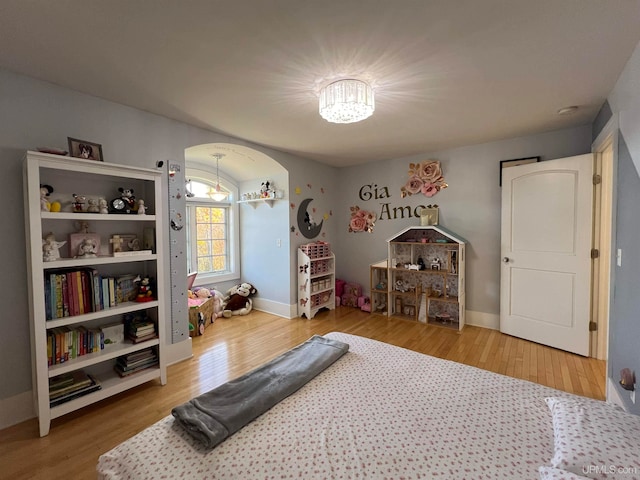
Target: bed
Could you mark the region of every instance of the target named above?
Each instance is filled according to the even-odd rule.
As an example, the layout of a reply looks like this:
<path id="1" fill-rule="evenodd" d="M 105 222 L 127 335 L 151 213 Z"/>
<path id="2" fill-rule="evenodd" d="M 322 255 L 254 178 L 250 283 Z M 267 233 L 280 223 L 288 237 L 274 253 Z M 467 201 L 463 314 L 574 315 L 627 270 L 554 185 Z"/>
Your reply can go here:
<path id="1" fill-rule="evenodd" d="M 615 478 L 625 468 L 623 479 L 640 478 L 639 418 L 601 402 L 569 394 L 539 385 L 414 352 L 370 339 L 335 332 L 323 336 L 349 344 L 349 352 L 300 389 L 211 450 L 201 447 L 170 415 L 102 455 L 97 466 L 99 478 L 107 480 L 172 478 L 217 479 L 443 479 L 546 479 Z"/>

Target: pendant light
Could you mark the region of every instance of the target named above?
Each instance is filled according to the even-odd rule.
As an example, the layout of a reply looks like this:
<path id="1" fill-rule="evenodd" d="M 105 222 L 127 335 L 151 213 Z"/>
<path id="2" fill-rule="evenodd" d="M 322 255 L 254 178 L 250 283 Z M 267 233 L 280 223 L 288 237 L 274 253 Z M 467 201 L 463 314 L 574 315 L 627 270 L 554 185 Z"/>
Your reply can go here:
<path id="1" fill-rule="evenodd" d="M 217 153 L 212 155 L 212 157 L 216 158 L 216 176 L 217 180 L 216 184 L 215 189 L 212 193 L 209 193 L 210 198 L 216 201 L 221 201 L 227 198 L 228 193 L 223 191 L 220 186 L 219 175 L 219 162 L 220 158 L 224 157 L 224 154 Z"/>

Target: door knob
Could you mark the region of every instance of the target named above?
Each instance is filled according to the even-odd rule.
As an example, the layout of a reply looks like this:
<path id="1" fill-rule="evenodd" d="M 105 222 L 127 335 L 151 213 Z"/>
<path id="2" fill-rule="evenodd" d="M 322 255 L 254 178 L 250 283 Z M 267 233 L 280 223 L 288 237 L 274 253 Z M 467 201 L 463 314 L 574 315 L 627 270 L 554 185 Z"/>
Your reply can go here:
<path id="1" fill-rule="evenodd" d="M 504 257 L 503 260 L 504 263 L 509 263 L 510 259 L 508 257 Z"/>

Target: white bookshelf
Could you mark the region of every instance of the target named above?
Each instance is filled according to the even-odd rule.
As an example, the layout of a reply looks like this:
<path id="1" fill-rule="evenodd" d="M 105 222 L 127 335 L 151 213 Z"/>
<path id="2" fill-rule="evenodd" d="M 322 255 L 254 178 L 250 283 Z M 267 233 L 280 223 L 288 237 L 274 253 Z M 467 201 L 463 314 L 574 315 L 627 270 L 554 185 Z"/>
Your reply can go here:
<path id="1" fill-rule="evenodd" d="M 163 301 L 154 300 L 146 302 L 128 301 L 113 307 L 77 315 L 47 320 L 44 289 L 47 274 L 57 269 L 92 267 L 102 276 L 115 276 L 133 273 L 154 278 L 154 299 L 164 299 L 164 279 L 166 274 L 163 253 L 162 232 L 165 228 L 162 198 L 161 173 L 154 170 L 28 151 L 24 163 L 25 223 L 27 243 L 27 264 L 34 404 L 39 421 L 40 436 L 48 435 L 51 420 L 149 381 L 159 381 L 163 386 L 167 380 L 165 354 L 165 310 Z M 127 313 L 145 313 L 156 325 L 157 338 L 136 344 L 129 342 L 107 345 L 100 351 L 83 355 L 59 364 L 48 366 L 47 332 L 53 328 L 82 326 L 93 329 L 120 320 Z M 133 188 L 137 198 L 143 198 L 148 211 L 146 215 L 112 213 L 106 214 L 72 212 L 73 194 L 110 200 L 118 196 L 118 187 Z M 96 377 L 102 389 L 53 407 L 49 404 L 49 378 L 80 369 Z M 156 231 L 153 253 L 114 256 L 109 239 L 114 235 L 136 235 L 141 241 L 148 228 Z M 88 222 L 90 232 L 99 235 L 101 247 L 97 257 L 75 258 L 69 250 L 68 234 L 76 232 L 79 221 Z M 145 349 L 150 347 L 155 350 L 159 359 L 159 364 L 121 378 L 113 369 L 118 357 Z M 57 241 L 68 241 L 60 250 L 61 259 L 47 262 L 43 260 L 42 240 L 49 232 L 53 233 Z M 54 189 L 49 201 L 59 201 L 63 207 L 60 212 L 40 211 L 40 184 L 52 185 Z"/>

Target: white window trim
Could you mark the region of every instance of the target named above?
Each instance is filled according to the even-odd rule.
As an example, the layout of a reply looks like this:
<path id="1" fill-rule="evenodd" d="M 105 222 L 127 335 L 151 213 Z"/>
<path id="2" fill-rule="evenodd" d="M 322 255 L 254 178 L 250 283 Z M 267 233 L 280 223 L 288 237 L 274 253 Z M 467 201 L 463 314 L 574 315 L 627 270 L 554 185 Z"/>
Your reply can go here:
<path id="1" fill-rule="evenodd" d="M 216 283 L 239 280 L 240 278 L 240 253 L 239 208 L 237 201 L 239 193 L 238 187 L 227 177 L 220 175 L 220 184 L 225 190 L 230 192 L 227 202 L 218 202 L 200 198 L 192 201 L 204 204 L 221 205 L 229 205 L 229 228 L 232 233 L 232 241 L 229 242 L 230 252 L 229 259 L 230 263 L 229 268 L 229 272 L 224 274 L 216 274 L 199 272 L 193 286 L 210 285 Z M 208 183 L 216 184 L 217 180 L 215 171 L 204 170 L 201 168 L 191 167 L 187 165 L 185 174 L 187 179 L 204 181 Z M 190 219 L 189 225 L 193 224 L 194 219 Z M 187 197 L 187 205 L 192 202 Z M 190 244 L 187 248 L 193 248 Z"/>

